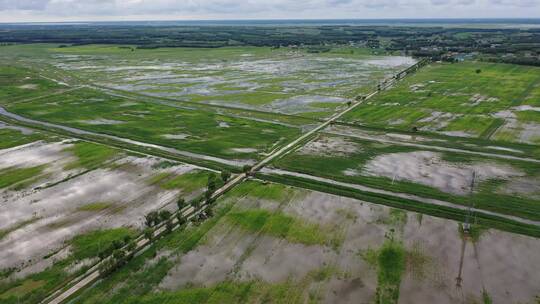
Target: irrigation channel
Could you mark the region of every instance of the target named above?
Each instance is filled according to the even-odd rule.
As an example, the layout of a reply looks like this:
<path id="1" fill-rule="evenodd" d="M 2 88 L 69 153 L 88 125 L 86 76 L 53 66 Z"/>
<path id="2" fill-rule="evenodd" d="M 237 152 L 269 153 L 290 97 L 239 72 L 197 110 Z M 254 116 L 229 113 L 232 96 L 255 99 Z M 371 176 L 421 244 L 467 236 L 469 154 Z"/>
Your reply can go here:
<path id="1" fill-rule="evenodd" d="M 420 68 L 428 64 L 430 60 L 424 59 L 398 73 L 393 77 L 385 80 L 377 86 L 377 90 L 367 95 L 362 96 L 345 109 L 333 115 L 327 120 L 319 125 L 278 150 L 272 153 L 261 161 L 252 166 L 250 170 L 236 175 L 213 193 L 208 200 L 206 200 L 197 208 L 189 206 L 177 211 L 188 221 L 196 217 L 207 209 L 211 203 L 228 191 L 262 169 L 274 160 L 288 152 L 292 149 L 304 143 L 314 135 L 335 122 L 343 116 L 353 110 L 364 102 L 372 98 L 381 92 L 387 89 L 408 75 L 415 72 Z M 102 276 L 101 269 L 108 262 L 115 258 L 111 255 L 96 263 L 83 274 L 71 280 L 46 297 L 41 303 L 46 304 L 56 304 L 65 303 L 98 280 Z M 156 239 L 163 234 L 180 228 L 179 222 L 177 218 L 173 217 L 172 224 L 172 229 L 167 229 L 166 223 L 162 223 L 154 227 L 151 239 L 146 238 L 143 234 L 139 235 L 135 240 L 136 245 L 134 249 L 128 251 L 127 245 L 120 249 L 126 253 L 126 256 L 133 256 L 147 248 Z M 0 107 L 0 115 L 16 121 L 28 124 L 55 129 L 59 129 L 77 135 L 98 135 L 93 133 L 77 129 L 30 119 L 11 113 Z M 134 145 L 133 141 L 118 137 L 113 137 L 109 139 L 119 140 Z M 160 146 L 151 145 L 153 149 Z M 180 151 L 167 151 L 177 153 Z M 188 155 L 192 157 L 195 155 Z"/>

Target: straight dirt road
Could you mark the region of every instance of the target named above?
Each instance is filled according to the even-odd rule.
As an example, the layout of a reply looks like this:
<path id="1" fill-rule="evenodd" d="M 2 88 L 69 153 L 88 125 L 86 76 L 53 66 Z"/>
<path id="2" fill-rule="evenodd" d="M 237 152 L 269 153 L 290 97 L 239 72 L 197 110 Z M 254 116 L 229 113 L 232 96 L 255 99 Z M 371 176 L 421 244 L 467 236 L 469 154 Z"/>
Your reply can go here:
<path id="1" fill-rule="evenodd" d="M 258 171 L 278 157 L 282 155 L 331 124 L 344 115 L 353 110 L 365 101 L 371 99 L 383 90 L 389 87 L 399 80 L 393 79 L 380 89 L 367 95 L 363 99 L 352 104 L 346 109 L 335 114 L 329 119 L 315 128 L 278 150 L 274 152 L 258 163 L 251 168 L 250 174 L 252 174 Z M 99 263 L 82 276 L 65 285 L 70 287 L 54 294 L 45 299 L 42 303 L 55 304 L 59 304 L 65 302 L 83 289 L 89 286 L 100 277 Z M 211 199 L 215 199 L 222 195 L 229 190 L 245 180 L 250 175 L 245 172 L 235 177 L 223 186 L 216 190 Z M 4 115 L 17 120 L 21 120 L 27 122 L 43 124 L 43 122 L 28 119 L 15 114 L 11 113 L 0 107 L 0 115 Z M 140 243 L 134 251 L 135 252 L 142 250 L 148 243 Z M 68 131 L 91 133 L 86 131 L 71 128 L 67 128 Z M 154 233 L 158 235 L 163 232 L 164 227 L 161 227 Z M 60 127 L 65 130 L 63 126 L 46 123 L 45 124 L 52 127 Z M 115 139 L 126 140 L 121 138 L 114 137 Z M 130 139 L 128 142 L 133 143 Z"/>
<path id="2" fill-rule="evenodd" d="M 260 172 L 270 174 L 276 174 L 282 176 L 286 176 L 297 177 L 327 184 L 339 186 L 371 193 L 381 194 L 415 201 L 439 206 L 455 208 L 456 209 L 468 211 L 469 207 L 441 200 L 423 197 L 411 194 L 390 191 L 369 187 L 358 184 L 346 183 L 327 178 L 300 173 L 277 169 L 269 169 L 265 168 Z M 482 213 L 503 218 L 527 225 L 533 225 L 540 226 L 540 221 L 531 220 L 515 216 L 508 215 L 477 208 L 471 208 L 470 210 L 475 213 Z"/>

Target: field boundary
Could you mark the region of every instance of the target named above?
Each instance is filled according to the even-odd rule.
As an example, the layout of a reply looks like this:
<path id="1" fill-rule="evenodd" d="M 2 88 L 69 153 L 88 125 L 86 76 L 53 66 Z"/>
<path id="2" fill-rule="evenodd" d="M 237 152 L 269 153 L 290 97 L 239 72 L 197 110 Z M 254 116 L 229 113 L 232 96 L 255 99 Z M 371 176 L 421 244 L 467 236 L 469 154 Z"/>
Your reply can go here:
<path id="1" fill-rule="evenodd" d="M 345 197 L 348 197 L 364 201 L 368 203 L 383 205 L 391 207 L 424 214 L 436 217 L 450 219 L 460 222 L 464 222 L 467 215 L 467 209 L 460 209 L 421 202 L 414 200 L 378 193 L 363 191 L 340 185 L 326 183 L 299 177 L 288 176 L 286 177 L 273 174 L 257 173 L 255 177 L 262 180 L 291 186 L 299 188 L 308 189 Z M 491 228 L 514 233 L 540 238 L 540 226 L 519 222 L 506 218 L 478 211 L 474 212 L 478 224 Z"/>

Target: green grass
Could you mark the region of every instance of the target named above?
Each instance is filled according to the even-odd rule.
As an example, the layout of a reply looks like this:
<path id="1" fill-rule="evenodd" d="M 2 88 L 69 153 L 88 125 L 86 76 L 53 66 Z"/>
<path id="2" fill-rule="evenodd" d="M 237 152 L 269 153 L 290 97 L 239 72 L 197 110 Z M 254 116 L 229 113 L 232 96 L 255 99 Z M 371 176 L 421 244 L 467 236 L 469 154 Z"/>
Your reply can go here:
<path id="1" fill-rule="evenodd" d="M 394 304 L 398 303 L 399 295 L 399 289 L 402 277 L 406 269 L 408 254 L 402 244 L 398 242 L 387 240 L 379 250 L 368 249 L 359 253 L 366 262 L 377 269 L 377 279 L 378 285 L 376 291 L 374 303 L 381 304 Z"/>
<path id="2" fill-rule="evenodd" d="M 120 228 L 108 230 L 100 230 L 77 236 L 68 243 L 72 245 L 72 253 L 66 258 L 61 260 L 55 261 L 53 265 L 38 273 L 32 274 L 25 278 L 11 281 L 0 282 L 0 297 L 2 304 L 35 303 L 40 303 L 51 291 L 87 270 L 87 266 L 81 268 L 73 273 L 67 272 L 74 263 L 83 259 L 96 257 L 99 251 L 107 247 L 115 240 L 122 241 L 126 235 L 134 236 L 134 231 L 126 228 Z"/>
<path id="3" fill-rule="evenodd" d="M 488 292 L 484 289 L 483 288 L 482 295 L 483 304 L 492 304 L 493 302 L 493 301 L 491 297 Z"/>
<path id="4" fill-rule="evenodd" d="M 127 228 L 115 228 L 117 229 L 99 230 L 82 235 L 76 236 L 71 242 L 73 249 L 73 255 L 75 259 L 80 260 L 92 257 L 97 256 L 99 252 L 105 248 L 115 240 L 123 240 L 126 236 L 135 237 L 135 232 Z"/>
<path id="5" fill-rule="evenodd" d="M 496 119 L 491 117 L 487 117 L 478 115 L 469 115 L 452 120 L 444 129 L 446 131 L 462 131 L 476 136 L 480 136 L 486 129 L 486 126 L 489 126 L 497 121 L 500 121 L 500 119 Z"/>
<path id="6" fill-rule="evenodd" d="M 201 303 L 216 304 L 257 303 L 305 303 L 305 297 L 302 293 L 304 287 L 297 283 L 292 283 L 288 282 L 284 283 L 272 284 L 256 281 L 243 282 L 229 281 L 225 281 L 210 287 L 193 287 L 174 292 L 166 292 L 150 294 L 140 298 L 131 297 L 127 302 L 137 304 L 150 304 L 154 303 L 175 304 L 196 304 Z"/>
<path id="7" fill-rule="evenodd" d="M 27 280 L 25 280 L 21 285 L 14 287 L 2 294 L 0 294 L 0 299 L 19 298 L 23 297 L 31 292 L 44 286 L 46 282 L 42 280 L 38 281 L 35 281 L 31 279 Z"/>
<path id="8" fill-rule="evenodd" d="M 438 133 L 430 132 L 407 130 L 400 129 L 395 126 L 362 126 L 349 123 L 340 122 L 339 125 L 345 126 L 352 131 L 362 132 L 366 132 L 374 136 L 383 136 L 387 134 L 399 134 L 405 136 L 410 136 L 412 140 L 422 138 L 422 144 L 430 146 L 460 149 L 477 152 L 484 152 L 494 154 L 510 155 L 524 157 L 522 156 L 527 155 L 533 158 L 540 159 L 540 146 L 528 143 L 513 142 L 517 133 L 513 132 L 507 132 L 507 129 L 497 129 L 501 120 L 495 120 L 483 133 L 480 138 L 468 137 L 456 137 Z M 499 139 L 501 133 L 507 133 L 503 135 L 508 135 L 508 139 Z M 509 149 L 505 150 L 492 149 L 493 146 Z M 495 136 L 490 136 L 496 131 Z M 517 150 L 521 152 L 515 152 L 511 150 Z"/>
<path id="9" fill-rule="evenodd" d="M 159 251 L 164 250 L 172 251 L 173 254 L 181 254 L 193 250 L 203 240 L 205 236 L 219 221 L 224 216 L 230 211 L 231 205 L 225 204 L 219 206 L 213 217 L 197 226 L 192 226 L 184 230 L 178 230 L 159 239 L 147 250 L 140 255 L 129 261 L 127 265 L 100 281 L 91 289 L 87 289 L 79 296 L 79 303 L 95 303 L 106 304 L 133 303 L 138 300 L 145 299 L 152 302 L 151 294 L 175 264 L 171 261 L 164 257 L 151 264 L 147 263 L 154 258 Z M 148 299 L 142 297 L 148 295 Z"/>
<path id="10" fill-rule="evenodd" d="M 194 250 L 204 243 L 207 235 L 234 212 L 233 205 L 226 203 L 229 199 L 223 198 L 220 204 L 216 205 L 215 216 L 200 224 L 189 227 L 184 230 L 178 230 L 155 241 L 151 247 L 133 259 L 126 265 L 109 276 L 97 282 L 93 288 L 83 291 L 76 301 L 80 303 L 120 304 L 127 303 L 244 303 L 254 302 L 273 303 L 305 303 L 306 291 L 312 279 L 317 282 L 328 279 L 332 274 L 332 269 L 321 269 L 298 281 L 292 280 L 273 284 L 256 281 L 237 282 L 226 280 L 207 287 L 193 286 L 189 284 L 177 291 L 167 292 L 159 292 L 155 289 L 177 263 L 175 257 Z M 172 260 L 165 257 L 156 258 L 157 254 L 165 251 L 171 253 Z"/>
<path id="11" fill-rule="evenodd" d="M 281 50 L 273 50 L 269 48 L 254 47 L 248 46 L 242 47 L 204 48 L 170 48 L 148 49 L 137 49 L 133 52 L 128 49 L 124 49 L 117 45 L 93 45 L 75 46 L 67 48 L 56 48 L 51 45 L 41 45 L 45 52 L 56 53 L 85 55 L 95 54 L 106 55 L 118 58 L 137 60 L 148 58 L 175 59 L 194 62 L 206 61 L 218 58 L 225 60 L 241 59 L 244 53 L 250 53 L 258 57 L 263 58 L 274 52 L 285 52 Z"/>
<path id="12" fill-rule="evenodd" d="M 211 218 L 199 226 L 189 228 L 182 232 L 175 233 L 166 239 L 160 246 L 170 249 L 174 249 L 179 250 L 179 252 L 185 253 L 190 251 L 194 249 L 204 238 L 209 231 L 216 226 L 219 221 L 231 211 L 232 205 L 228 204 L 223 204 L 225 205 L 219 207 L 215 215 Z"/>
<path id="13" fill-rule="evenodd" d="M 164 182 L 168 179 L 172 177 L 172 173 L 168 172 L 163 172 L 152 176 L 149 178 L 148 178 L 146 182 L 150 185 L 155 185 L 160 184 Z"/>
<path id="14" fill-rule="evenodd" d="M 383 224 L 389 225 L 395 227 L 400 228 L 404 227 L 407 222 L 408 218 L 407 219 L 407 214 L 404 210 L 392 208 L 389 213 L 388 217 L 384 217 L 379 219 L 377 222 Z"/>
<path id="15" fill-rule="evenodd" d="M 400 283 L 402 275 L 405 269 L 405 262 L 406 254 L 405 250 L 401 244 L 393 242 L 389 242 L 383 246 L 378 255 L 377 260 L 377 264 L 379 268 L 378 277 L 379 283 L 387 284 L 396 286 Z"/>
<path id="16" fill-rule="evenodd" d="M 212 174 L 216 174 L 208 171 L 196 170 L 179 175 L 175 175 L 169 172 L 162 172 L 151 177 L 146 181 L 150 185 L 158 185 L 162 188 L 168 190 L 178 189 L 183 191 L 183 193 L 188 194 L 201 189 L 206 188 L 209 178 Z M 216 187 L 220 187 L 222 185 L 222 181 L 216 176 Z"/>
<path id="17" fill-rule="evenodd" d="M 21 67 L 9 65 L 2 65 L 0 68 L 0 104 L 8 104 L 23 99 L 32 98 L 55 92 L 65 87 L 39 76 L 38 73 L 29 69 Z"/>
<path id="18" fill-rule="evenodd" d="M 23 134 L 21 131 L 7 128 L 2 128 L 0 123 L 0 150 L 14 147 L 36 141 L 41 140 L 46 137 L 41 134 L 37 133 L 27 134 Z"/>
<path id="19" fill-rule="evenodd" d="M 36 303 L 40 303 L 42 299 L 46 297 L 48 293 L 65 279 L 68 274 L 62 269 L 69 265 L 65 263 L 59 262 L 53 266 L 37 274 L 34 274 L 25 279 L 18 280 L 7 283 L 0 283 L 0 297 L 2 304 Z"/>
<path id="20" fill-rule="evenodd" d="M 103 202 L 97 202 L 93 203 L 87 204 L 78 208 L 79 211 L 84 211 L 97 212 L 105 210 L 111 207 L 112 205 L 111 203 Z"/>
<path id="21" fill-rule="evenodd" d="M 77 158 L 77 160 L 66 165 L 64 169 L 69 170 L 77 168 L 93 169 L 98 167 L 107 161 L 113 159 L 120 151 L 106 146 L 95 144 L 87 142 L 76 142 L 73 146 L 65 149 L 65 150 L 74 154 Z"/>
<path id="22" fill-rule="evenodd" d="M 344 117 L 345 121 L 361 123 L 370 126 L 391 127 L 409 131 L 413 126 L 430 128 L 440 131 L 458 131 L 467 132 L 479 137 L 486 133 L 498 119 L 490 117 L 494 113 L 506 110 L 521 103 L 530 96 L 536 96 L 540 79 L 540 68 L 505 64 L 474 62 L 464 62 L 453 64 L 433 64 L 423 68 L 415 74 L 408 77 L 391 89 L 358 107 Z M 442 125 L 423 119 L 429 117 L 432 112 L 438 112 L 447 113 L 455 116 L 448 126 Z M 475 73 L 477 69 L 483 70 L 480 74 Z M 518 137 L 514 137 L 512 141 L 517 141 Z M 411 89 L 417 85 L 417 90 Z"/>
<path id="23" fill-rule="evenodd" d="M 140 299 L 133 298 L 127 301 L 133 303 L 148 304 L 153 303 L 182 304 L 211 303 L 244 303 L 254 283 L 244 283 L 222 282 L 215 286 L 206 288 L 190 288 L 175 292 L 167 292 L 156 294 L 150 294 Z"/>
<path id="24" fill-rule="evenodd" d="M 26 180 L 34 178 L 42 173 L 46 166 L 47 165 L 38 166 L 26 168 L 17 168 L 13 167 L 5 169 L 0 170 L 0 189 L 9 187 L 25 181 Z"/>
<path id="25" fill-rule="evenodd" d="M 516 114 L 518 118 L 518 120 L 523 122 L 526 123 L 533 123 L 540 124 L 540 113 L 539 111 L 535 111 L 530 110 L 526 111 L 518 111 Z"/>
<path id="26" fill-rule="evenodd" d="M 176 101 L 202 103 L 215 103 L 269 111 L 264 106 L 278 100 L 300 95 L 324 95 L 350 97 L 372 90 L 378 81 L 393 71 L 397 71 L 397 67 L 370 66 L 358 69 L 352 64 L 344 65 L 342 60 L 357 64 L 360 60 L 380 59 L 381 55 L 374 56 L 373 51 L 362 48 L 333 46 L 330 52 L 317 54 L 309 53 L 307 48 L 292 49 L 286 48 L 275 49 L 267 47 L 249 47 L 197 48 L 163 48 L 148 50 L 125 48 L 121 46 L 101 45 L 89 45 L 58 48 L 53 45 L 35 45 L 29 46 L 14 46 L 4 47 L 5 57 L 22 57 L 41 58 L 65 64 L 65 67 L 56 69 L 58 73 L 70 75 L 83 83 L 89 80 L 116 87 L 135 86 L 133 90 L 126 87 L 126 91 L 155 96 L 165 96 Z M 172 83 L 163 83 L 150 80 L 128 80 L 129 72 L 121 70 L 115 71 L 103 71 L 108 67 L 144 65 L 145 61 L 157 59 L 164 63 L 171 62 L 181 62 L 198 66 L 208 65 L 208 69 L 203 70 L 189 67 L 174 69 L 173 72 L 196 81 L 188 83 L 180 81 Z M 267 65 L 272 69 L 276 63 L 285 66 L 290 62 L 298 61 L 297 54 L 301 54 L 308 64 L 297 71 L 293 69 L 287 73 L 278 72 L 256 67 L 261 64 L 258 60 L 271 60 Z M 99 61 L 89 58 L 81 58 L 81 63 L 86 62 L 99 68 L 90 70 L 80 69 L 70 69 L 71 61 L 61 55 L 100 55 Z M 298 113 L 318 117 L 332 115 L 336 104 L 327 104 L 328 111 L 315 114 L 307 107 L 300 109 Z M 208 85 L 211 90 L 210 94 L 200 93 L 181 92 L 182 89 L 189 89 L 200 85 Z M 218 77 L 225 82 L 206 81 L 204 77 Z M 337 82 L 329 86 L 328 79 L 336 78 Z M 279 65 L 280 71 L 285 69 Z M 290 85 L 293 81 L 298 85 Z M 357 77 L 346 76 L 350 74 Z"/>
<path id="27" fill-rule="evenodd" d="M 269 104 L 275 101 L 282 99 L 286 99 L 295 95 L 291 94 L 287 94 L 276 92 L 277 93 L 265 92 L 254 91 L 252 92 L 245 92 L 230 94 L 209 97 L 200 95 L 189 95 L 185 97 L 191 101 L 198 102 L 206 102 L 214 100 L 229 103 L 244 103 L 244 104 L 257 106 Z"/>
<path id="28" fill-rule="evenodd" d="M 211 173 L 206 171 L 193 171 L 177 176 L 171 178 L 161 183 L 161 187 L 168 190 L 177 189 L 181 189 L 185 193 L 191 193 L 195 191 L 206 187 L 209 177 Z M 221 181 L 216 179 L 218 183 Z"/>
<path id="29" fill-rule="evenodd" d="M 251 232 L 261 232 L 275 237 L 282 238 L 294 243 L 300 243 L 308 245 L 330 245 L 336 247 L 340 241 L 331 231 L 332 230 L 314 223 L 308 223 L 299 219 L 289 216 L 279 212 L 273 213 L 266 210 L 250 210 L 234 211 L 227 215 L 227 219 L 234 225 L 237 225 Z"/>
<path id="30" fill-rule="evenodd" d="M 243 197 L 250 197 L 259 199 L 276 201 L 280 202 L 285 200 L 295 193 L 291 188 L 280 184 L 273 183 L 261 184 L 260 182 L 248 180 L 238 185 L 234 188 L 228 193 L 228 197 L 238 198 Z"/>
<path id="31" fill-rule="evenodd" d="M 398 303 L 399 295 L 399 288 L 402 275 L 405 269 L 406 253 L 404 249 L 400 244 L 394 243 L 386 243 L 380 251 L 377 258 L 378 271 L 377 275 L 378 285 L 376 295 L 376 303 L 381 304 L 385 304 Z"/>
<path id="32" fill-rule="evenodd" d="M 146 142 L 196 153 L 231 159 L 240 159 L 259 158 L 258 153 L 239 153 L 232 150 L 238 148 L 254 148 L 261 152 L 267 152 L 274 148 L 277 143 L 282 144 L 297 136 L 301 131 L 295 128 L 214 113 L 214 109 L 189 109 L 152 103 L 137 102 L 133 103 L 126 99 L 105 95 L 101 92 L 85 89 L 64 94 L 62 100 L 54 99 L 60 105 L 54 106 L 46 105 L 46 100 L 9 106 L 9 110 L 28 117 L 78 128 L 99 133 L 113 135 L 138 141 Z M 121 121 L 122 123 L 110 125 L 94 125 L 85 123 L 86 120 L 105 119 Z M 176 134 L 180 133 L 190 135 L 184 140 L 167 139 L 165 135 Z M 230 127 L 222 128 L 218 125 L 225 120 Z M 128 116 L 127 114 L 135 114 L 140 112 L 148 113 L 141 116 Z M 103 100 L 98 102 L 91 101 L 96 99 Z M 265 132 L 263 137 L 260 132 Z"/>

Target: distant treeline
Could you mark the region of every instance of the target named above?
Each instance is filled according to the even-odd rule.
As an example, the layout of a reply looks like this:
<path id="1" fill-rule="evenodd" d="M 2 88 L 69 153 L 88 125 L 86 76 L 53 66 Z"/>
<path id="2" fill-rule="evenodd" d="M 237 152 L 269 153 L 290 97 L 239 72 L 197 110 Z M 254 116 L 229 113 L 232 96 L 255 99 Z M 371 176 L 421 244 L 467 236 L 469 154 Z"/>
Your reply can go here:
<path id="1" fill-rule="evenodd" d="M 485 56 L 484 60 L 509 62 L 521 64 L 538 65 L 540 53 L 540 29 L 484 28 L 479 29 L 465 28 L 397 26 L 379 25 L 311 25 L 265 26 L 250 25 L 238 26 L 214 26 L 210 25 L 190 26 L 171 25 L 81 24 L 65 24 L 63 25 L 0 25 L 0 45 L 15 43 L 56 43 L 70 45 L 103 44 L 133 45 L 140 49 L 150 49 L 164 47 L 189 47 L 212 48 L 241 45 L 278 47 L 285 46 L 309 46 L 308 50 L 312 52 L 326 52 L 329 45 L 342 44 L 353 44 L 371 48 L 380 48 L 390 51 L 403 51 L 415 56 L 424 57 L 443 58 L 450 53 L 478 53 Z"/>
<path id="2" fill-rule="evenodd" d="M 127 26 L 93 25 L 60 25 L 38 26 L 26 25 L 24 26 L 0 26 L 0 42 L 23 43 L 62 43 L 75 45 L 90 44 L 128 44 L 143 47 L 219 47 L 235 45 L 274 46 L 297 45 L 320 45 L 326 43 L 347 43 L 351 41 L 360 41 L 377 36 L 370 30 L 363 28 L 352 28 L 345 31 L 343 26 L 299 27 L 262 27 L 258 26 L 242 27 L 230 26 L 226 27 L 204 26 L 191 27 L 187 26 L 162 27 L 158 26 Z"/>

